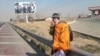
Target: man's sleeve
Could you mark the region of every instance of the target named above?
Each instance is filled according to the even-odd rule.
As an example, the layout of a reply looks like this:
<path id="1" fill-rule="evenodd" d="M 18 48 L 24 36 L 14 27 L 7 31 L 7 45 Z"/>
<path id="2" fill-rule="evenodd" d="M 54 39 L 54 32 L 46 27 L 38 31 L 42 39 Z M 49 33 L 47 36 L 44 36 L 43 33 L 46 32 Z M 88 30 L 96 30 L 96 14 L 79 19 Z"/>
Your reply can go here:
<path id="1" fill-rule="evenodd" d="M 54 26 L 50 26 L 49 33 L 49 34 L 53 36 L 54 32 Z"/>

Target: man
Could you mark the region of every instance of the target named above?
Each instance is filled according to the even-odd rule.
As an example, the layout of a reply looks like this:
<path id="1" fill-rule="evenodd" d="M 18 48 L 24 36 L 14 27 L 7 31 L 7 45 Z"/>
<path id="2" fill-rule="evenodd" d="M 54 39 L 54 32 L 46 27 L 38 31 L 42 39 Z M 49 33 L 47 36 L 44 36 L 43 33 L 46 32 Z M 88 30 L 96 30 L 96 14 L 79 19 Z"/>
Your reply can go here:
<path id="1" fill-rule="evenodd" d="M 53 37 L 52 50 L 51 54 L 52 54 L 59 50 L 63 50 L 67 56 L 68 51 L 69 53 L 70 45 L 70 32 L 68 24 L 66 22 L 60 21 L 60 15 L 58 13 L 54 13 L 52 16 L 53 22 L 51 24 L 50 28 L 50 32 L 49 32 Z"/>

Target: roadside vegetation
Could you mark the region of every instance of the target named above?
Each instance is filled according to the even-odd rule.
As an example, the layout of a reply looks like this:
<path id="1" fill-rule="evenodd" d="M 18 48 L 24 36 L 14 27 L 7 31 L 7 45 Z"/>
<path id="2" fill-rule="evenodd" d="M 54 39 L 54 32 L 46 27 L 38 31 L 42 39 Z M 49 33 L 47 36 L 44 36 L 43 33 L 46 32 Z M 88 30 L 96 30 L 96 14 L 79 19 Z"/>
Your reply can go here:
<path id="1" fill-rule="evenodd" d="M 94 53 L 96 55 L 100 55 L 100 41 L 98 40 L 96 40 L 92 38 L 89 36 L 87 36 L 83 34 L 77 32 L 73 32 L 74 36 L 74 39 L 71 43 L 71 45 L 81 49 L 87 51 L 91 53 Z M 38 35 L 45 37 L 47 39 L 52 40 L 52 36 L 50 36 L 48 32 L 49 32 L 49 28 L 50 24 L 51 21 L 37 21 L 33 22 L 32 24 L 32 22 L 28 24 L 27 24 L 23 22 L 19 23 L 15 23 L 16 25 L 21 26 L 21 27 L 31 31 L 32 32 Z M 40 49 L 44 50 L 46 48 L 40 44 L 40 46 L 39 44 Z"/>

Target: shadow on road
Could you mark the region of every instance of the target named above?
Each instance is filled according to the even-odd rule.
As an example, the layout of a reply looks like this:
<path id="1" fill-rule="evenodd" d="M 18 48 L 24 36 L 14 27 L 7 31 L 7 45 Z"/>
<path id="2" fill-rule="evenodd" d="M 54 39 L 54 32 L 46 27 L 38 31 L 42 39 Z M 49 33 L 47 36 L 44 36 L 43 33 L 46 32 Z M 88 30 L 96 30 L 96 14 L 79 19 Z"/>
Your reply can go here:
<path id="1" fill-rule="evenodd" d="M 27 52 L 26 55 L 27 56 L 40 56 L 38 54 L 32 53 Z"/>

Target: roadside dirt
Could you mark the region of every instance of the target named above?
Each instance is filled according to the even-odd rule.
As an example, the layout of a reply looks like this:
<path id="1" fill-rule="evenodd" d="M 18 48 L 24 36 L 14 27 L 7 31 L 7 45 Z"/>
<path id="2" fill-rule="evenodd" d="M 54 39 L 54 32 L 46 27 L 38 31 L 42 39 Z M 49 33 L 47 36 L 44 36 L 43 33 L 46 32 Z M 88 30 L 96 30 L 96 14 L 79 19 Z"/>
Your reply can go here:
<path id="1" fill-rule="evenodd" d="M 99 42 L 95 40 L 91 39 L 90 40 L 88 36 L 85 36 L 75 32 L 73 32 L 74 36 L 74 39 L 71 43 L 71 45 L 84 50 L 89 52 L 94 53 L 95 56 L 100 56 L 100 42 Z M 52 36 L 49 35 L 49 28 L 51 21 L 36 21 L 32 22 L 28 24 L 24 23 L 25 22 L 15 23 L 15 24 L 21 27 L 31 31 L 32 32 L 33 32 L 38 35 L 42 36 L 47 39 L 50 40 L 52 40 Z"/>

